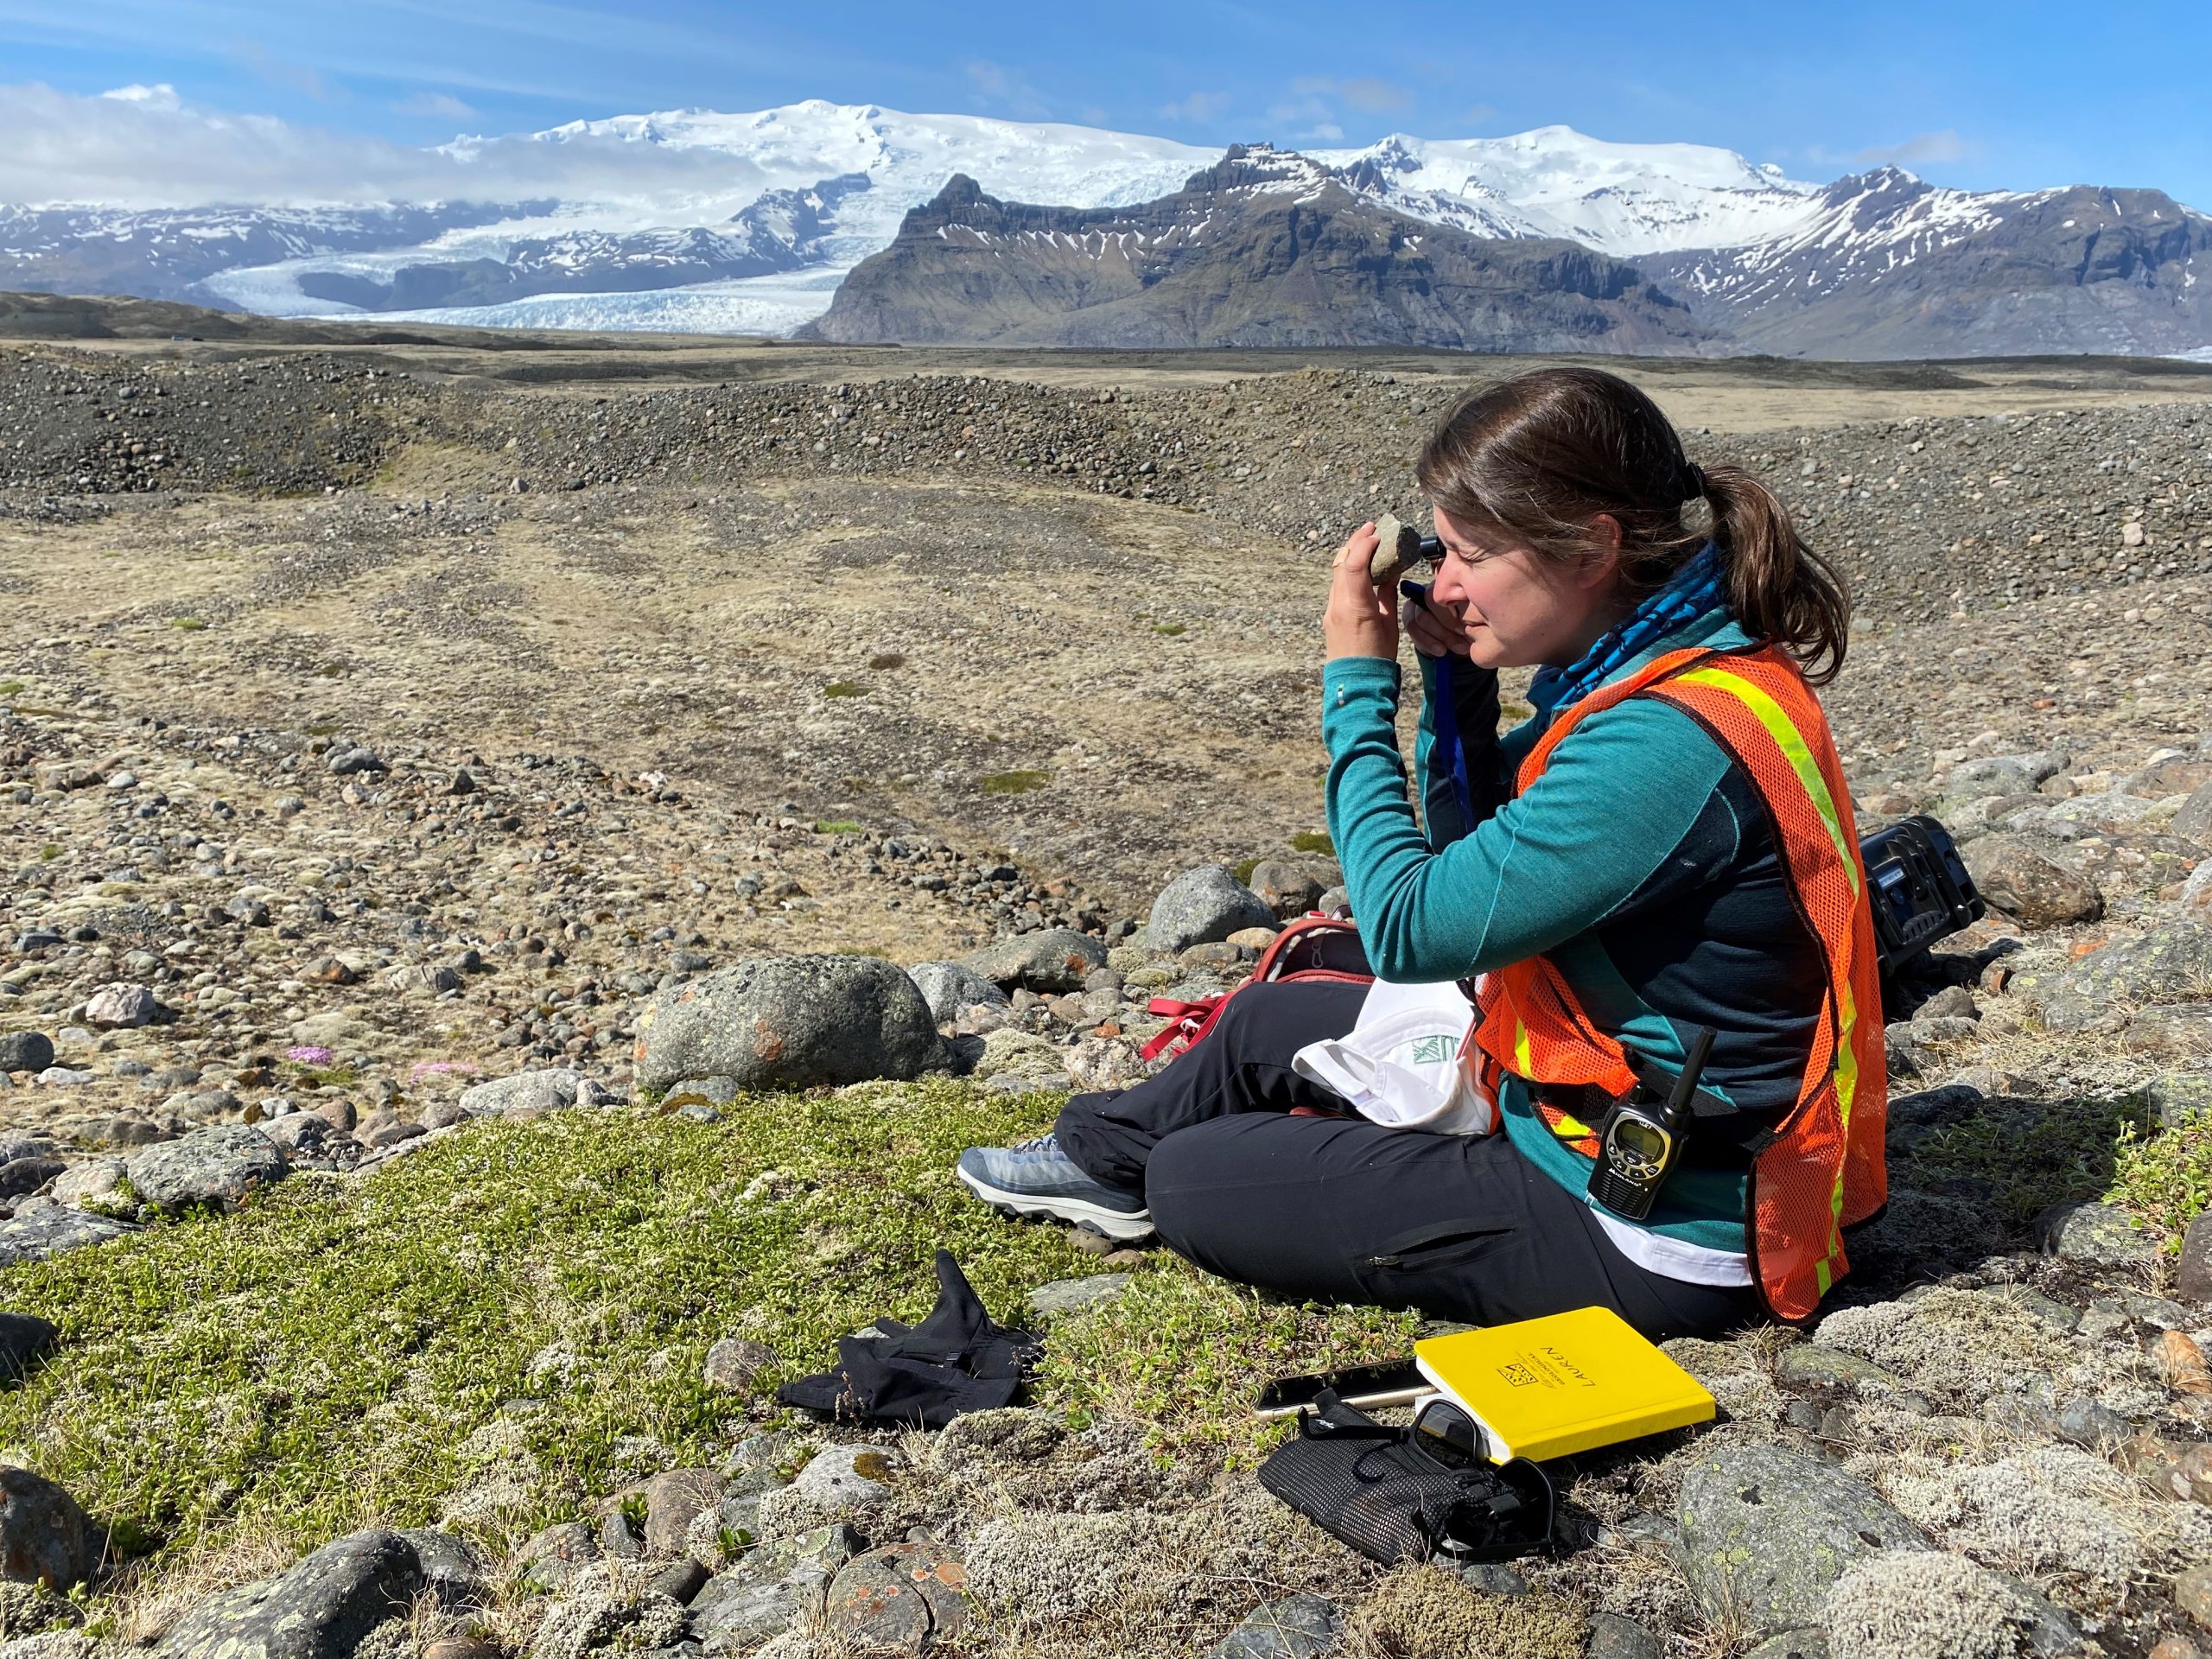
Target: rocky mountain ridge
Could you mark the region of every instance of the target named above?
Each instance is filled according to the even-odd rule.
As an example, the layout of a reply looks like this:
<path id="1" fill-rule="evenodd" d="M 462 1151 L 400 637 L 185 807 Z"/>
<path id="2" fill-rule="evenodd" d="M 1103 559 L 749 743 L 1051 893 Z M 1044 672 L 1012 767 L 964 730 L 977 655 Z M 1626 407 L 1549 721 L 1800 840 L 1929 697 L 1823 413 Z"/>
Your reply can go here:
<path id="1" fill-rule="evenodd" d="M 0 288 L 131 294 L 293 317 L 375 314 L 478 325 L 787 334 L 824 314 L 846 272 L 895 242 L 902 219 L 963 175 L 999 200 L 1081 209 L 1157 203 L 1219 153 L 1135 134 L 810 102 L 747 115 L 688 110 L 576 123 L 536 135 L 458 140 L 432 154 L 448 197 L 427 206 L 132 207 L 83 204 L 0 209 Z M 1843 357 L 2212 350 L 2203 288 L 2191 279 L 2207 220 L 2154 192 L 2075 188 L 2023 193 L 1937 190 L 1892 168 L 1821 188 L 1711 146 L 1611 143 L 1554 126 L 1497 139 L 1439 140 L 1395 134 L 1365 149 L 1314 151 L 1310 162 L 1375 213 L 1485 239 L 1574 242 L 1594 257 L 1637 260 L 1649 285 L 1691 308 L 1703 341 L 1689 349 Z M 1411 287 L 1350 330 L 1397 327 L 1400 344 L 1433 335 L 1418 273 L 1400 271 L 1389 285 Z M 503 206 L 469 200 L 471 171 L 496 169 Z M 1503 349 L 1537 349 L 1549 321 Z"/>
<path id="2" fill-rule="evenodd" d="M 1076 210 L 1008 204 L 983 194 L 973 180 L 956 176 L 931 202 L 909 214 L 893 246 L 857 266 L 805 337 L 849 343 L 874 340 L 1130 347 L 1299 346 L 1404 344 L 1488 352 L 1518 350 L 1662 353 L 1696 350 L 1705 342 L 1681 308 L 1643 283 L 1635 266 L 1562 241 L 1481 238 L 1385 212 L 1308 158 L 1264 146 L 1233 146 L 1221 163 L 1193 175 L 1179 193 L 1134 208 Z"/>

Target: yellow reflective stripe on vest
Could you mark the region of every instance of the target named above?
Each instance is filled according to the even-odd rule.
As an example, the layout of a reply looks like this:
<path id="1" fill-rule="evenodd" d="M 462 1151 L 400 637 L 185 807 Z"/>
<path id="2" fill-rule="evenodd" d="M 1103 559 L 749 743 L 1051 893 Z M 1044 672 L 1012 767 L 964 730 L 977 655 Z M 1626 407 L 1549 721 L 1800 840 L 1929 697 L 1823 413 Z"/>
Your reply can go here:
<path id="1" fill-rule="evenodd" d="M 1761 688 L 1724 669 L 1707 667 L 1688 670 L 1678 677 L 1681 681 L 1707 685 L 1728 692 L 1740 700 L 1768 731 L 1791 766 L 1827 829 L 1854 895 L 1859 890 L 1859 876 L 1830 791 L 1806 742 L 1784 709 Z"/>
<path id="2" fill-rule="evenodd" d="M 1853 894 L 1858 895 L 1861 883 L 1859 864 L 1841 824 L 1832 792 L 1802 734 L 1783 708 L 1763 689 L 1724 668 L 1710 666 L 1688 670 L 1677 678 L 1727 692 L 1744 704 L 1767 731 L 1792 768 L 1827 830 Z M 1853 1041 L 1857 1014 L 1847 973 L 1835 978 L 1839 1031 L 1834 1075 L 1840 1131 L 1847 1143 L 1858 1079 L 1857 1058 Z M 1839 1161 L 1830 1203 L 1834 1224 L 1826 1257 L 1815 1263 L 1815 1281 L 1824 1297 L 1833 1282 L 1831 1262 L 1841 1249 L 1840 1225 L 1844 1206 L 1847 1159 Z"/>

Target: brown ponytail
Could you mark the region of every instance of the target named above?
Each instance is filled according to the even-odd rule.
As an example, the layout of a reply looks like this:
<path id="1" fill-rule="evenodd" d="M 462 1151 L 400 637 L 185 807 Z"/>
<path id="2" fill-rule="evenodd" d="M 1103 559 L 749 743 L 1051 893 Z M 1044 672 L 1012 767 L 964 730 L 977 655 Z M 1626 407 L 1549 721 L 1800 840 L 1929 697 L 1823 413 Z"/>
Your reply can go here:
<path id="1" fill-rule="evenodd" d="M 1670 422 L 1648 396 L 1624 378 L 1593 368 L 1567 367 L 1532 371 L 1469 393 L 1445 416 L 1425 445 L 1415 474 L 1433 505 L 1463 524 L 1497 531 L 1557 564 L 1580 563 L 1597 551 L 1589 526 L 1601 514 L 1619 524 L 1622 593 L 1632 600 L 1660 588 L 1709 538 L 1718 543 L 1728 603 L 1748 634 L 1788 651 L 1815 685 L 1831 682 L 1845 661 L 1850 607 L 1842 578 L 1798 533 L 1779 499 L 1755 474 L 1730 465 L 1702 470 L 1691 464 Z"/>

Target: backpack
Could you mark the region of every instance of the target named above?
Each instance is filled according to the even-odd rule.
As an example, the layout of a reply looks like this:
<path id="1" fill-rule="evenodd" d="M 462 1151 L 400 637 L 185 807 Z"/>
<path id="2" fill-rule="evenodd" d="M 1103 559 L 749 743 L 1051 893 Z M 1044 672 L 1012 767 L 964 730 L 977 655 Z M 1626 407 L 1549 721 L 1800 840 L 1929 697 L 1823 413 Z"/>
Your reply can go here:
<path id="1" fill-rule="evenodd" d="M 1165 997 L 1152 998 L 1147 1006 L 1151 1014 L 1167 1018 L 1172 1022 L 1143 1046 L 1141 1052 L 1145 1060 L 1170 1059 L 1182 1053 L 1210 1032 L 1230 998 L 1252 984 L 1291 980 L 1369 984 L 1375 978 L 1352 919 L 1313 912 L 1288 924 L 1268 945 L 1246 978 L 1233 988 L 1190 1001 Z"/>

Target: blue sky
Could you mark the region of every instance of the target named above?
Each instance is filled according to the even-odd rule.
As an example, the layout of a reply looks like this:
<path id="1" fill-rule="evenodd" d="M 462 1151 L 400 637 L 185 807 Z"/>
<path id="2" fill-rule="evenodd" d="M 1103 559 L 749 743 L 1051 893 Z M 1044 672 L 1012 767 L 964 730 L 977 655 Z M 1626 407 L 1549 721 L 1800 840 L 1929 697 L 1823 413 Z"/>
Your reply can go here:
<path id="1" fill-rule="evenodd" d="M 1251 0 L 1127 0 L 1111 6 L 995 3 L 933 7 L 852 0 L 773 7 L 691 1 L 380 0 L 273 4 L 254 0 L 0 0 L 0 84 L 88 94 L 132 83 L 171 83 L 189 104 L 409 144 L 671 106 L 753 109 L 809 98 L 1103 124 L 1208 143 L 1263 137 L 1287 143 L 1361 144 L 1396 129 L 1431 137 L 1492 136 L 1559 122 L 1607 139 L 1718 143 L 1817 180 L 1892 158 L 1939 183 L 1997 188 L 2076 182 L 2154 187 L 2212 211 L 2212 3 L 2103 3 L 1706 4 L 1693 10 L 1591 0 L 1579 3 L 1259 4 Z"/>

